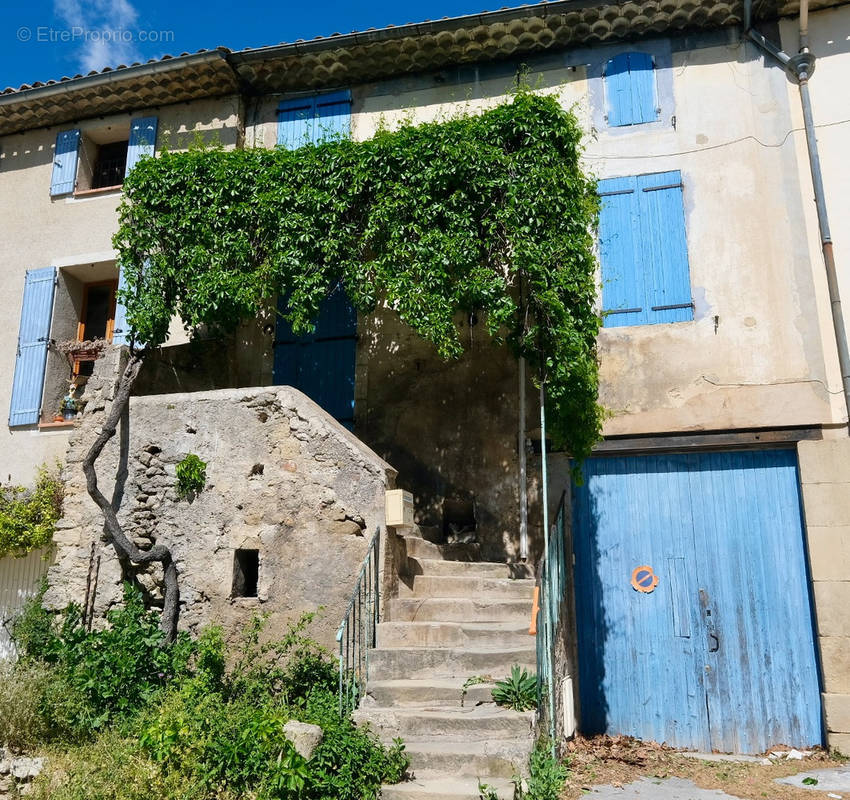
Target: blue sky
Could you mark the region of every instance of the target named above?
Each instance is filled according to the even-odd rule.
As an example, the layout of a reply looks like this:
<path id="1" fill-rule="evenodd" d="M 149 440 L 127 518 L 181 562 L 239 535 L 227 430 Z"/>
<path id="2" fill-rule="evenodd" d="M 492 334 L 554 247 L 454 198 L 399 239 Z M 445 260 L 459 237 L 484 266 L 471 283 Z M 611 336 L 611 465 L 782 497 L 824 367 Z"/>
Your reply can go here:
<path id="1" fill-rule="evenodd" d="M 184 0 L 30 0 L 5 6 L 0 44 L 0 88 L 73 75 L 108 66 L 222 45 L 236 50 L 328 34 L 479 12 L 503 6 L 504 0 L 421 0 L 354 2 L 327 0 L 320 2 L 252 2 L 248 0 L 211 0 L 195 3 Z"/>

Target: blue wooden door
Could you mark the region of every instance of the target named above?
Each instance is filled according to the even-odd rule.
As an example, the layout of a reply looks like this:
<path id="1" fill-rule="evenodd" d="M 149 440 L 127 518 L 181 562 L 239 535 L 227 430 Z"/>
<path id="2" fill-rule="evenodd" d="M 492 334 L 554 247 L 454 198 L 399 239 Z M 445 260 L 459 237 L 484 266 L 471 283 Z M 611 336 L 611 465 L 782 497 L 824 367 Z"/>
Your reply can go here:
<path id="1" fill-rule="evenodd" d="M 355 361 L 356 355 L 356 312 L 342 288 L 338 287 L 322 304 L 314 333 L 297 336 L 285 319 L 278 318 L 274 347 L 273 379 L 275 384 L 293 386 L 307 395 L 347 427 L 353 427 Z"/>
<path id="2" fill-rule="evenodd" d="M 626 734 L 698 750 L 755 753 L 781 743 L 806 746 L 822 742 L 819 684 L 802 529 L 795 453 L 789 449 L 724 453 L 597 458 L 585 462 L 585 484 L 574 491 L 575 578 L 582 727 L 587 732 Z"/>

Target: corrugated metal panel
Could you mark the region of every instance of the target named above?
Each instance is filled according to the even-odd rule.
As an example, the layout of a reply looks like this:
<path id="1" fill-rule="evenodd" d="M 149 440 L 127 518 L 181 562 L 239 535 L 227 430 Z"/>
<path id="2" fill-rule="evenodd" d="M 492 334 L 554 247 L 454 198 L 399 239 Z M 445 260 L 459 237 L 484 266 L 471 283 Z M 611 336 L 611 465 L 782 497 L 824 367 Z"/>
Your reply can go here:
<path id="1" fill-rule="evenodd" d="M 822 743 L 819 688 L 794 451 L 764 451 L 590 459 L 584 466 L 586 482 L 574 492 L 576 594 L 582 719 L 584 731 L 631 735 L 696 749 L 754 753 L 781 743 L 805 746 Z M 656 590 L 645 594 L 632 589 L 631 576 L 636 567 L 650 566 L 659 580 Z"/>
<path id="2" fill-rule="evenodd" d="M 27 271 L 23 297 L 16 363 L 10 404 L 9 427 L 37 423 L 40 416 L 46 360 L 52 313 L 56 271 L 54 266 L 40 269 Z"/>
<path id="3" fill-rule="evenodd" d="M 342 288 L 338 287 L 322 304 L 314 333 L 296 336 L 284 318 L 278 318 L 275 343 L 273 373 L 275 385 L 291 385 L 303 392 L 349 428 L 353 424 L 355 359 L 356 355 L 356 312 Z M 284 308 L 282 299 L 278 307 Z"/>
<path id="4" fill-rule="evenodd" d="M 129 173 L 142 156 L 154 156 L 157 137 L 158 117 L 145 117 L 131 120 L 125 174 Z"/>
<path id="5" fill-rule="evenodd" d="M 78 148 L 80 137 L 80 129 L 58 132 L 56 140 L 50 191 L 51 196 L 66 194 L 74 191 L 77 170 L 78 154 Z"/>
<path id="6" fill-rule="evenodd" d="M 42 579 L 47 571 L 49 564 L 45 557 L 49 551 L 39 550 L 32 552 L 21 558 L 8 557 L 0 558 L 0 660 L 14 657 L 15 653 L 11 635 L 12 622 L 24 607 L 27 601 L 37 593 Z"/>

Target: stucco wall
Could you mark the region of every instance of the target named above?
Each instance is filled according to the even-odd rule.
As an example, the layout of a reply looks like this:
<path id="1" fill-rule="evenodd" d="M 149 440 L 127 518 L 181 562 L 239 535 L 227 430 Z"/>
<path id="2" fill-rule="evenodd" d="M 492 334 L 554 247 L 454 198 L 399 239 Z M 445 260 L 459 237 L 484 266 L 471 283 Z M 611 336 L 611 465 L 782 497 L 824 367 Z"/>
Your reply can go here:
<path id="1" fill-rule="evenodd" d="M 0 138 L 0 217 L 3 221 L 3 235 L 0 239 L 0 294 L 5 300 L 0 309 L 0 394 L 5 399 L 1 409 L 0 448 L 3 453 L 0 475 L 5 479 L 24 484 L 31 484 L 37 464 L 61 457 L 67 443 L 68 431 L 38 431 L 36 427 L 9 429 L 7 423 L 14 369 L 23 290 L 26 270 L 52 266 L 63 268 L 101 267 L 114 259 L 111 240 L 117 228 L 116 210 L 120 200 L 120 190 L 84 197 L 64 196 L 51 198 L 49 194 L 56 134 L 75 125 L 68 124 Z M 77 124 L 82 132 L 127 126 L 131 117 L 158 116 L 158 147 L 185 148 L 199 135 L 228 147 L 235 146 L 239 137 L 238 118 L 239 100 L 233 97 L 216 100 L 207 100 L 154 109 L 139 109 L 134 112 L 95 120 L 84 120 Z M 44 408 L 45 415 L 52 415 L 54 408 Z"/>
<path id="2" fill-rule="evenodd" d="M 181 628 L 193 630 L 209 622 L 221 623 L 230 634 L 257 612 L 270 612 L 272 629 L 280 633 L 285 622 L 325 606 L 312 633 L 330 648 L 372 534 L 384 523 L 384 490 L 392 485 L 396 472 L 305 396 L 291 388 L 225 390 L 134 398 L 131 403 L 129 435 L 125 459 L 120 455 L 120 436 L 113 439 L 98 462 L 99 485 L 111 497 L 119 464 L 125 464 L 129 474 L 121 486 L 119 518 L 140 546 L 154 540 L 170 546 L 180 574 Z M 98 616 L 120 599 L 121 569 L 111 546 L 101 541 L 102 516 L 86 492 L 81 460 L 103 420 L 103 403 L 98 401 L 98 392 L 110 392 L 110 357 L 98 362 L 99 377 L 93 377 L 91 411 L 87 410 L 72 437 L 67 458 L 65 514 L 58 526 L 56 560 L 49 574 L 50 588 L 44 602 L 58 609 L 70 602 L 84 603 L 93 542 L 100 563 L 94 608 Z M 259 582 L 257 598 L 232 598 L 234 549 L 259 550 Z M 207 486 L 192 500 L 180 498 L 176 491 L 175 465 L 190 451 L 207 463 Z M 160 595 L 157 570 L 140 572 L 137 578 L 155 600 Z"/>
<path id="3" fill-rule="evenodd" d="M 799 463 L 811 574 L 822 667 L 824 712 L 830 745 L 845 753 L 850 753 L 850 614 L 846 611 L 850 605 L 850 439 L 843 437 L 818 441 L 800 442 L 798 446 Z"/>

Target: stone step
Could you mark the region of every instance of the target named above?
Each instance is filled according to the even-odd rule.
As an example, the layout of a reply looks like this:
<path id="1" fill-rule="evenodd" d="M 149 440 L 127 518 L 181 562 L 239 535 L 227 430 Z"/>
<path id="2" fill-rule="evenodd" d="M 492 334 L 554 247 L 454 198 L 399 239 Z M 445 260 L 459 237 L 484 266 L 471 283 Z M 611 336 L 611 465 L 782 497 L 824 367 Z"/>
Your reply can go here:
<path id="1" fill-rule="evenodd" d="M 454 677 L 465 679 L 477 675 L 488 675 L 500 680 L 509 674 L 512 665 L 516 664 L 536 673 L 536 650 L 533 638 L 528 646 L 518 648 L 416 648 L 376 648 L 369 652 L 369 680 L 416 679 Z"/>
<path id="2" fill-rule="evenodd" d="M 478 778 L 446 777 L 440 773 L 423 773 L 410 781 L 394 785 L 384 785 L 381 790 L 381 800 L 480 800 L 479 780 L 496 790 L 499 800 L 513 800 L 515 787 L 511 781 L 504 778 Z"/>
<path id="3" fill-rule="evenodd" d="M 387 605 L 387 618 L 391 621 L 500 622 L 516 622 L 523 621 L 529 624 L 531 619 L 532 597 L 525 599 L 439 598 L 408 598 L 391 599 Z"/>
<path id="4" fill-rule="evenodd" d="M 506 578 L 533 578 L 533 571 L 529 565 L 522 563 L 509 563 L 474 561 L 451 561 L 433 558 L 415 557 L 409 557 L 408 565 L 413 575 L 441 575 L 472 576 Z"/>
<path id="5" fill-rule="evenodd" d="M 531 739 L 533 731 L 535 712 L 519 712 L 491 704 L 452 709 L 383 708 L 377 707 L 357 709 L 352 716 L 357 724 L 367 723 L 382 741 L 389 742 L 398 737 L 406 739 L 414 737 L 419 740 L 453 741 L 461 743 L 489 740 Z"/>
<path id="6" fill-rule="evenodd" d="M 527 776 L 528 760 L 533 747 L 533 738 L 527 737 L 521 740 L 486 740 L 464 742 L 405 739 L 405 749 L 410 758 L 412 772 L 417 776 L 425 771 L 463 777 L 476 777 L 484 775 L 492 777 L 511 778 L 515 775 Z"/>
<path id="7" fill-rule="evenodd" d="M 436 544 L 417 536 L 405 536 L 407 555 L 416 558 L 425 558 L 458 561 L 470 561 L 474 562 L 480 560 L 480 545 L 476 543 Z"/>
<path id="8" fill-rule="evenodd" d="M 389 707 L 408 707 L 412 706 L 425 707 L 469 707 L 482 703 L 492 702 L 492 689 L 495 684 L 488 682 L 468 686 L 464 694 L 463 689 L 464 680 L 455 678 L 406 679 L 379 681 L 369 679 L 365 696 L 362 702 L 364 709 L 371 705 Z"/>
<path id="9" fill-rule="evenodd" d="M 515 579 L 468 576 L 419 575 L 413 578 L 412 596 L 433 598 L 440 597 L 462 598 L 466 597 L 532 600 L 535 582 L 531 579 Z"/>
<path id="10" fill-rule="evenodd" d="M 470 623 L 423 621 L 381 622 L 377 627 L 377 646 L 382 648 L 395 647 L 461 647 L 465 646 L 502 647 L 522 647 L 534 641 L 529 635 L 527 621 Z"/>

